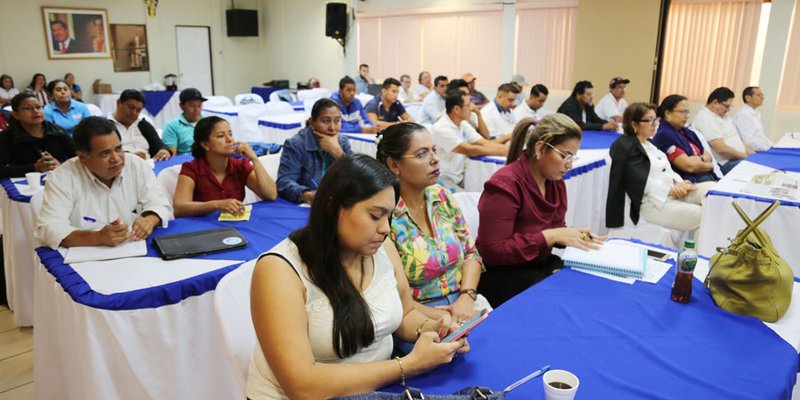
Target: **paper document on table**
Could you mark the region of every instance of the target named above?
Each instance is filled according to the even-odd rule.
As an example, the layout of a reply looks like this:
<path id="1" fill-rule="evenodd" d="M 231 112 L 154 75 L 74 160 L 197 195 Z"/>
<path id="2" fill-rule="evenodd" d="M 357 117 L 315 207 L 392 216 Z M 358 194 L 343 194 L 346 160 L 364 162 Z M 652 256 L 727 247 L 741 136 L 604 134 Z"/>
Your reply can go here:
<path id="1" fill-rule="evenodd" d="M 624 283 L 631 285 L 636 282 L 637 279 L 632 277 L 623 277 L 609 274 L 603 272 L 585 269 L 572 268 L 572 270 L 602 278 L 604 278 L 613 281 Z"/>
<path id="2" fill-rule="evenodd" d="M 221 212 L 220 217 L 219 215 L 218 221 L 249 221 L 251 214 L 253 206 L 251 205 L 245 205 L 245 211 L 242 215 L 238 216 L 232 214 L 227 212 Z"/>
<path id="3" fill-rule="evenodd" d="M 800 193 L 798 193 L 798 180 L 796 177 L 779 170 L 776 170 L 768 174 L 762 174 L 754 175 L 746 185 L 742 189 L 743 192 L 749 193 L 761 196 L 795 201 L 800 200 Z"/>
<path id="4" fill-rule="evenodd" d="M 71 247 L 66 250 L 66 255 L 64 258 L 64 263 L 69 264 L 90 261 L 96 261 L 145 256 L 147 252 L 146 240 L 138 240 L 136 241 L 130 240 L 116 247 L 102 246 L 89 246 Z"/>
<path id="5" fill-rule="evenodd" d="M 647 266 L 645 274 L 640 280 L 644 282 L 655 284 L 672 268 L 672 265 L 668 263 L 655 260 L 648 258 L 647 261 Z"/>

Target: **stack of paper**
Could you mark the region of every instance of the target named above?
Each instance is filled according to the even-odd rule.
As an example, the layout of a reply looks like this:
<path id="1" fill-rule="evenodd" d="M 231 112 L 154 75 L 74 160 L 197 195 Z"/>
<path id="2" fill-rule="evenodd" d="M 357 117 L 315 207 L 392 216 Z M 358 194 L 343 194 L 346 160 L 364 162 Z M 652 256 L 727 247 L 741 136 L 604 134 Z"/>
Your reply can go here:
<path id="1" fill-rule="evenodd" d="M 91 261 L 96 261 L 145 256 L 147 252 L 146 240 L 140 240 L 136 241 L 130 240 L 116 247 L 100 246 L 91 246 L 71 247 L 65 250 L 64 263 L 69 264 Z"/>

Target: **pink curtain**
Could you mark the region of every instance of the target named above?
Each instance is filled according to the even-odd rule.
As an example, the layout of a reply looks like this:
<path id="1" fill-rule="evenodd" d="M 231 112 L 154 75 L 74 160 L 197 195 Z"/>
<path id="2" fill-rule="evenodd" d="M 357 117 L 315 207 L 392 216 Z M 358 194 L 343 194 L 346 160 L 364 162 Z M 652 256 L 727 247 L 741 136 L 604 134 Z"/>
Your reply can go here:
<path id="1" fill-rule="evenodd" d="M 369 64 L 373 76 L 380 79 L 391 77 L 397 78 L 404 73 L 411 75 L 414 83 L 420 70 L 429 70 L 433 76 L 444 75 L 451 79 L 458 77 L 469 71 L 478 76 L 480 86 L 496 87 L 500 80 L 500 45 L 502 30 L 502 11 L 496 10 L 445 12 L 427 12 L 423 10 L 407 15 L 362 16 L 358 18 L 358 62 Z"/>
<path id="2" fill-rule="evenodd" d="M 800 8 L 800 2 L 796 2 L 794 11 L 793 22 L 789 39 L 781 84 L 781 90 L 778 104 L 781 106 L 800 107 Z"/>
<path id="3" fill-rule="evenodd" d="M 515 72 L 525 76 L 527 81 L 532 84 L 541 83 L 553 89 L 572 90 L 572 74 L 574 56 L 577 6 L 538 8 L 522 8 L 518 4 L 517 21 L 517 45 L 515 57 Z"/>
<path id="4" fill-rule="evenodd" d="M 705 101 L 709 93 L 716 87 L 726 86 L 738 93 L 749 84 L 753 61 L 762 0 L 730 0 L 726 1 L 700 0 L 675 0 L 671 3 L 667 24 L 660 91 L 662 98 L 672 94 L 681 94 L 693 101 Z"/>

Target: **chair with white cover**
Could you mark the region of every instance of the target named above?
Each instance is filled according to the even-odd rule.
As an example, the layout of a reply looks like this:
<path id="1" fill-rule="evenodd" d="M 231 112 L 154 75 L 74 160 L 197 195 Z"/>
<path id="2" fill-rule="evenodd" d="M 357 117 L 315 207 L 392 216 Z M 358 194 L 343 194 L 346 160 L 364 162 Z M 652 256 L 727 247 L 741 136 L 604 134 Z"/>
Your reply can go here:
<path id="1" fill-rule="evenodd" d="M 103 116 L 103 113 L 99 106 L 96 105 L 91 103 L 87 103 L 84 105 L 86 105 L 89 111 L 92 116 Z"/>
<path id="2" fill-rule="evenodd" d="M 264 100 L 260 95 L 253 93 L 242 93 L 244 94 L 239 94 L 235 96 L 235 105 L 252 104 L 264 104 Z"/>
<path id="3" fill-rule="evenodd" d="M 623 227 L 615 228 L 611 228 L 608 233 L 608 238 L 635 238 L 650 243 L 659 244 L 666 247 L 674 249 L 682 248 L 683 244 L 683 239 L 688 236 L 692 236 L 693 232 L 686 232 L 657 225 L 649 222 L 641 215 L 637 224 L 634 224 L 630 217 L 630 200 L 626 195 L 624 215 L 625 221 Z"/>
<path id="4" fill-rule="evenodd" d="M 173 198 L 175 193 L 179 175 L 182 165 L 175 165 L 164 169 L 158 174 L 157 179 L 167 193 L 170 204 L 171 206 L 173 203 Z"/>
<path id="5" fill-rule="evenodd" d="M 453 195 L 465 219 L 470 235 L 474 241 L 477 237 L 479 222 L 478 204 L 481 194 L 479 192 L 461 192 L 453 194 Z"/>
<path id="6" fill-rule="evenodd" d="M 277 153 L 260 156 L 259 159 L 266 171 L 273 180 L 277 181 L 278 170 L 280 165 L 281 150 Z M 246 186 L 245 189 L 245 197 L 243 202 L 246 204 L 254 203 L 263 200 Z"/>
<path id="7" fill-rule="evenodd" d="M 259 119 L 267 115 L 267 109 L 265 105 L 261 104 L 248 104 L 244 105 L 238 106 L 238 114 L 236 130 L 234 130 L 234 136 L 237 141 L 261 141 L 260 130 L 258 124 Z"/>
<path id="8" fill-rule="evenodd" d="M 291 114 L 295 112 L 293 106 L 287 102 L 281 101 L 270 101 L 265 104 L 266 109 L 265 114 L 268 115 L 282 115 Z"/>
<path id="9" fill-rule="evenodd" d="M 203 105 L 205 107 L 224 107 L 233 106 L 233 102 L 229 98 L 225 96 L 208 96 L 206 100 Z"/>
<path id="10" fill-rule="evenodd" d="M 315 89 L 301 90 L 297 92 L 297 98 L 302 101 L 309 100 L 313 100 L 315 101 L 321 98 L 329 98 L 331 95 L 331 91 L 327 89 L 323 88 L 313 88 Z"/>
<path id="11" fill-rule="evenodd" d="M 285 101 L 280 97 L 283 96 L 287 98 L 291 98 L 291 101 L 296 101 L 297 97 L 288 89 L 282 89 L 271 92 L 269 98 L 269 102 L 281 101 Z"/>
<path id="12" fill-rule="evenodd" d="M 357 99 L 365 106 L 368 102 L 374 98 L 374 96 L 367 93 L 360 93 L 356 95 L 356 99 Z"/>
<path id="13" fill-rule="evenodd" d="M 250 284 L 256 261 L 252 260 L 243 264 L 223 277 L 219 282 L 214 293 L 214 310 L 217 324 L 220 328 L 229 369 L 234 375 L 234 379 L 239 390 L 240 398 L 244 398 L 246 391 L 246 381 L 251 355 L 257 343 L 257 339 L 252 322 L 250 308 Z"/>

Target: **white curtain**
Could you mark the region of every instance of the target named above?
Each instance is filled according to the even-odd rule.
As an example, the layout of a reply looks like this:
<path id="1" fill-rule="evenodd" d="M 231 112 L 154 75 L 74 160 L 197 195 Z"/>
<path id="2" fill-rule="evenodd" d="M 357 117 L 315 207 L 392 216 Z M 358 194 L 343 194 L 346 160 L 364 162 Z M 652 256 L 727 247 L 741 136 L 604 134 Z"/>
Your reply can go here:
<path id="1" fill-rule="evenodd" d="M 574 58 L 577 5 L 524 8 L 518 3 L 515 61 L 515 72 L 524 75 L 529 83 L 541 83 L 552 89 L 559 89 L 570 90 L 573 84 L 572 79 L 572 73 Z"/>
<path id="2" fill-rule="evenodd" d="M 749 84 L 755 50 L 762 0 L 674 0 L 670 6 L 668 17 L 663 59 L 660 91 L 662 98 L 672 94 L 681 94 L 694 101 L 705 101 L 709 93 L 716 87 L 725 86 L 738 92 Z"/>
<path id="3" fill-rule="evenodd" d="M 499 7 L 477 11 L 462 10 L 450 12 L 439 10 L 416 10 L 403 15 L 358 16 L 358 62 L 370 65 L 371 74 L 379 80 L 389 77 L 397 78 L 403 74 L 410 74 L 413 82 L 421 70 L 429 70 L 433 76 L 444 75 L 451 79 L 456 78 L 467 72 L 471 72 L 477 76 L 481 86 L 496 87 L 500 80 L 500 45 L 502 30 L 502 13 Z"/>
<path id="4" fill-rule="evenodd" d="M 796 1 L 795 6 L 793 20 L 784 66 L 779 103 L 780 106 L 800 107 L 800 76 L 800 1 Z"/>

